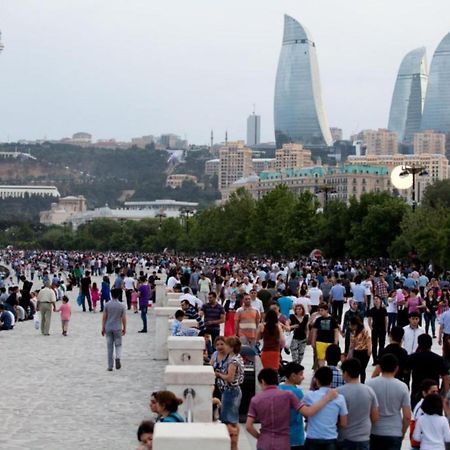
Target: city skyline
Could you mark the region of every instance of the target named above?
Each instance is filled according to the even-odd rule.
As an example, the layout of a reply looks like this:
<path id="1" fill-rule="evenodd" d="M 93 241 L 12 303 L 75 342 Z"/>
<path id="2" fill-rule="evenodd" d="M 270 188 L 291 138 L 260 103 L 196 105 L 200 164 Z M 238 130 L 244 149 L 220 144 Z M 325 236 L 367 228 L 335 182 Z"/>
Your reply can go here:
<path id="1" fill-rule="evenodd" d="M 81 0 L 75 4 L 52 0 L 30 0 L 25 4 L 3 0 L 0 28 L 5 49 L 0 56 L 0 81 L 4 91 L 0 93 L 0 141 L 12 141 L 20 139 L 59 138 L 84 129 L 99 138 L 125 140 L 135 136 L 173 132 L 197 144 L 208 144 L 211 128 L 220 141 L 227 129 L 230 141 L 245 137 L 246 119 L 255 102 L 262 119 L 261 141 L 273 141 L 273 92 L 284 13 L 289 14 L 308 26 L 318 44 L 323 98 L 330 126 L 343 128 L 345 137 L 362 129 L 382 127 L 387 121 L 399 61 L 411 48 L 426 46 L 430 55 L 449 30 L 446 12 L 450 13 L 450 5 L 440 0 L 431 8 L 419 1 L 408 2 L 400 0 L 394 4 L 383 0 L 365 5 L 364 12 L 355 0 L 338 5 L 328 0 L 317 2 L 306 0 L 301 5 L 285 0 L 277 2 L 250 0 L 243 5 L 236 0 L 232 0 L 225 6 L 213 6 L 205 0 L 200 0 L 188 5 L 175 0 L 168 4 L 136 0 L 131 8 L 118 0 L 91 2 Z M 398 18 L 406 7 L 409 12 L 408 20 L 399 28 Z"/>

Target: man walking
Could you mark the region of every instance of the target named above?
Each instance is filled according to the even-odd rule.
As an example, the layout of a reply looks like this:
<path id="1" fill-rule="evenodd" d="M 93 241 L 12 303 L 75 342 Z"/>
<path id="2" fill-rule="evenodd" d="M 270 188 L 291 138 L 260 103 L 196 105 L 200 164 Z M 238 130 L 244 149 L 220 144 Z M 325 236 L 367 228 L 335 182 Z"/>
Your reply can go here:
<path id="1" fill-rule="evenodd" d="M 91 284 L 90 272 L 86 270 L 85 275 L 81 280 L 80 283 L 80 291 L 82 299 L 83 313 L 84 311 L 85 313 L 86 309 L 85 299 L 87 299 L 89 310 L 90 312 L 93 311 L 91 300 L 90 292 Z"/>
<path id="2" fill-rule="evenodd" d="M 217 297 L 215 292 L 209 292 L 208 297 L 208 302 L 203 305 L 202 310 L 206 331 L 206 332 L 210 334 L 213 342 L 214 342 L 215 338 L 219 336 L 220 332 L 220 324 L 225 323 L 225 311 L 222 305 L 217 302 Z"/>
<path id="3" fill-rule="evenodd" d="M 359 360 L 355 358 L 351 358 L 342 363 L 342 369 L 345 385 L 339 387 L 337 390 L 345 399 L 348 411 L 348 422 L 347 427 L 341 428 L 339 434 L 340 450 L 368 450 L 371 430 L 371 425 L 377 421 L 379 417 L 378 406 L 378 401 L 372 388 L 360 382 L 359 377 L 361 366 Z"/>
<path id="4" fill-rule="evenodd" d="M 102 319 L 102 336 L 106 335 L 107 347 L 108 371 L 112 371 L 114 359 L 115 359 L 115 366 L 118 371 L 121 367 L 122 339 L 126 332 L 126 311 L 125 306 L 119 300 L 119 289 L 112 289 L 111 294 L 112 300 L 106 303 Z"/>
<path id="5" fill-rule="evenodd" d="M 237 309 L 236 313 L 235 322 L 235 333 L 241 340 L 242 344 L 254 345 L 256 342 L 256 338 L 257 328 L 260 322 L 260 315 L 258 311 L 251 306 L 251 298 L 250 294 L 244 294 L 243 302 L 243 306 Z"/>
<path id="6" fill-rule="evenodd" d="M 139 308 L 141 313 L 141 317 L 143 324 L 143 328 L 138 333 L 147 333 L 147 316 L 148 306 L 151 296 L 151 289 L 146 277 L 142 276 L 140 279 L 140 284 L 138 288 L 139 304 Z"/>
<path id="7" fill-rule="evenodd" d="M 46 336 L 49 335 L 52 311 L 56 311 L 56 296 L 54 291 L 50 287 L 50 281 L 47 281 L 43 289 L 40 290 L 37 299 L 37 310 L 40 311 L 41 319 L 41 333 Z"/>
<path id="8" fill-rule="evenodd" d="M 261 370 L 258 375 L 258 381 L 263 389 L 251 399 L 246 424 L 246 430 L 254 437 L 258 440 L 257 444 L 257 448 L 263 450 L 290 450 L 290 430 L 289 428 L 291 411 L 298 411 L 305 417 L 309 417 L 315 414 L 329 402 L 336 398 L 337 394 L 335 390 L 328 390 L 317 402 L 310 406 L 299 400 L 295 394 L 289 391 L 278 389 L 278 374 L 274 369 L 267 368 Z M 258 432 L 254 426 L 255 421 L 260 421 L 261 427 Z"/>
<path id="9" fill-rule="evenodd" d="M 367 382 L 367 386 L 371 387 L 375 391 L 379 406 L 379 419 L 372 427 L 370 439 L 370 448 L 375 450 L 401 450 L 402 442 L 405 433 L 409 426 L 411 418 L 410 396 L 406 384 L 396 379 L 395 374 L 398 368 L 398 360 L 393 354 L 385 354 L 379 361 L 382 375 Z"/>

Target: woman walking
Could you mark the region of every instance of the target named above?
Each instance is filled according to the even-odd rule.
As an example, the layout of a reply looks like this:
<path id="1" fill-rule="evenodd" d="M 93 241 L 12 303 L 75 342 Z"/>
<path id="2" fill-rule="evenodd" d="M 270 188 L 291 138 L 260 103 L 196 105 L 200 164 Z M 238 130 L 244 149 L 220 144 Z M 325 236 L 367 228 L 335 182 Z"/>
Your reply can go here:
<path id="1" fill-rule="evenodd" d="M 294 306 L 294 314 L 290 314 L 290 330 L 294 330 L 293 337 L 290 348 L 292 356 L 292 361 L 301 364 L 303 359 L 307 343 L 308 331 L 308 327 L 309 315 L 305 314 L 305 309 L 302 304 L 298 304 Z"/>
<path id="2" fill-rule="evenodd" d="M 219 370 L 215 372 L 217 378 L 221 379 L 224 383 L 222 394 L 221 403 L 220 418 L 221 422 L 227 425 L 231 441 L 231 450 L 237 450 L 239 431 L 239 409 L 242 397 L 240 385 L 244 382 L 244 368 L 242 359 L 239 353 L 241 349 L 241 342 L 237 336 L 231 336 L 225 339 L 225 350 L 227 353 L 226 373 Z"/>
<path id="3" fill-rule="evenodd" d="M 282 328 L 279 322 L 277 314 L 274 310 L 270 309 L 265 316 L 265 324 L 260 324 L 257 335 L 257 341 L 263 339 L 263 347 L 261 357 L 263 368 L 271 368 L 275 370 L 278 370 L 280 366 L 280 351 L 284 346 L 284 336 Z"/>
<path id="4" fill-rule="evenodd" d="M 366 378 L 366 369 L 371 353 L 371 338 L 369 332 L 365 328 L 360 318 L 361 317 L 353 317 L 350 322 L 350 326 L 352 330 L 349 355 L 350 358 L 355 358 L 359 360 L 361 365 L 360 379 L 361 383 L 364 383 Z"/>
<path id="5" fill-rule="evenodd" d="M 439 304 L 438 300 L 434 293 L 433 289 L 429 289 L 426 295 L 425 302 L 425 310 L 424 314 L 425 324 L 425 331 L 428 335 L 431 324 L 432 336 L 434 338 L 436 338 L 436 331 L 435 327 L 436 317 L 437 311 Z"/>

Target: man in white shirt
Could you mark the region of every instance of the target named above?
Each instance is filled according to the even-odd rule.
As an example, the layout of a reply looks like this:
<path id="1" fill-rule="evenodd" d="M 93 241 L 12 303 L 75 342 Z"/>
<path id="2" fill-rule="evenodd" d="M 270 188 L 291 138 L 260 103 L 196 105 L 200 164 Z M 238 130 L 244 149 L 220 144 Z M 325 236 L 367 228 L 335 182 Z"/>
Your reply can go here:
<path id="1" fill-rule="evenodd" d="M 172 292 L 173 291 L 175 286 L 180 283 L 179 279 L 178 274 L 173 274 L 175 275 L 170 276 L 167 282 L 167 289 Z"/>
<path id="2" fill-rule="evenodd" d="M 132 309 L 131 308 L 131 296 L 133 291 L 135 287 L 134 278 L 129 275 L 128 275 L 124 278 L 125 296 L 126 294 L 127 306 L 128 310 Z"/>
<path id="3" fill-rule="evenodd" d="M 426 332 L 419 325 L 420 316 L 418 312 L 413 312 L 409 314 L 409 320 L 410 324 L 404 327 L 403 347 L 409 355 L 414 353 L 417 349 L 418 345 L 418 337 Z"/>
<path id="4" fill-rule="evenodd" d="M 200 300 L 204 303 L 206 303 L 208 296 L 209 292 L 211 292 L 212 286 L 211 280 L 210 279 L 206 277 L 204 273 L 201 273 L 200 278 L 198 282 L 199 287 L 198 296 Z"/>
<path id="5" fill-rule="evenodd" d="M 184 287 L 183 293 L 179 298 L 181 304 L 181 301 L 186 300 L 193 306 L 198 310 L 201 310 L 202 305 L 203 307 L 203 302 L 198 298 L 192 294 L 190 292 L 188 287 Z"/>
<path id="6" fill-rule="evenodd" d="M 264 319 L 264 307 L 262 301 L 258 298 L 257 297 L 257 293 L 256 289 L 252 289 L 250 292 L 251 302 L 251 307 L 255 309 L 259 312 L 260 320 L 263 321 Z"/>
<path id="7" fill-rule="evenodd" d="M 306 296 L 306 292 L 304 288 L 300 288 L 300 296 L 297 298 L 293 299 L 293 309 L 295 309 L 295 306 L 299 304 L 303 306 L 305 313 L 305 314 L 309 314 L 311 309 L 311 299 Z"/>
<path id="8" fill-rule="evenodd" d="M 316 311 L 318 306 L 323 300 L 323 294 L 322 289 L 318 288 L 318 284 L 316 280 L 313 280 L 311 284 L 311 288 L 309 290 L 309 302 L 311 306 L 311 312 L 315 312 Z M 306 308 L 305 311 L 309 311 Z M 299 295 L 302 297 L 302 294 Z"/>

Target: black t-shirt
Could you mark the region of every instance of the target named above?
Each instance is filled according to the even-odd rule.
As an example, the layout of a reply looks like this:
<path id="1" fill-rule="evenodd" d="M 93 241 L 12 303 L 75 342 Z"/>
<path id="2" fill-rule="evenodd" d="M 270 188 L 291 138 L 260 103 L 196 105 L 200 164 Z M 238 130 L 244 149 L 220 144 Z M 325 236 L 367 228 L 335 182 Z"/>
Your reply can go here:
<path id="1" fill-rule="evenodd" d="M 409 355 L 407 362 L 407 368 L 411 370 L 412 376 L 411 394 L 413 395 L 419 392 L 421 383 L 425 379 L 430 379 L 435 380 L 437 385 L 439 386 L 439 381 L 440 377 L 447 374 L 448 370 L 444 360 L 442 357 L 430 351 L 422 351 Z"/>
<path id="2" fill-rule="evenodd" d="M 388 354 L 392 354 L 397 357 L 399 363 L 399 367 L 395 376 L 398 379 L 402 381 L 406 381 L 405 376 L 405 369 L 408 357 L 408 352 L 397 343 L 391 343 L 382 350 L 380 352 L 378 360 L 380 360 L 383 355 Z"/>
<path id="3" fill-rule="evenodd" d="M 335 339 L 334 338 L 334 334 L 335 336 L 334 330 L 338 328 L 337 321 L 331 316 L 326 317 L 318 317 L 315 321 L 313 327 L 317 329 L 317 336 L 316 341 L 320 342 L 329 343 L 334 343 Z"/>
<path id="4" fill-rule="evenodd" d="M 306 338 L 306 328 L 308 323 L 309 317 L 309 315 L 305 315 L 302 321 L 300 322 L 294 314 L 290 314 L 290 322 L 291 326 L 294 325 L 299 325 L 297 326 L 299 327 L 294 329 L 293 339 L 300 340 L 305 340 Z"/>
<path id="5" fill-rule="evenodd" d="M 81 290 L 84 292 L 88 292 L 89 291 L 89 287 L 91 283 L 91 278 L 89 277 L 83 277 L 80 282 L 81 286 Z"/>
<path id="6" fill-rule="evenodd" d="M 368 311 L 367 316 L 372 318 L 372 326 L 374 329 L 381 330 L 386 330 L 385 318 L 387 317 L 387 312 L 385 308 L 383 307 L 378 308 L 374 307 Z"/>

